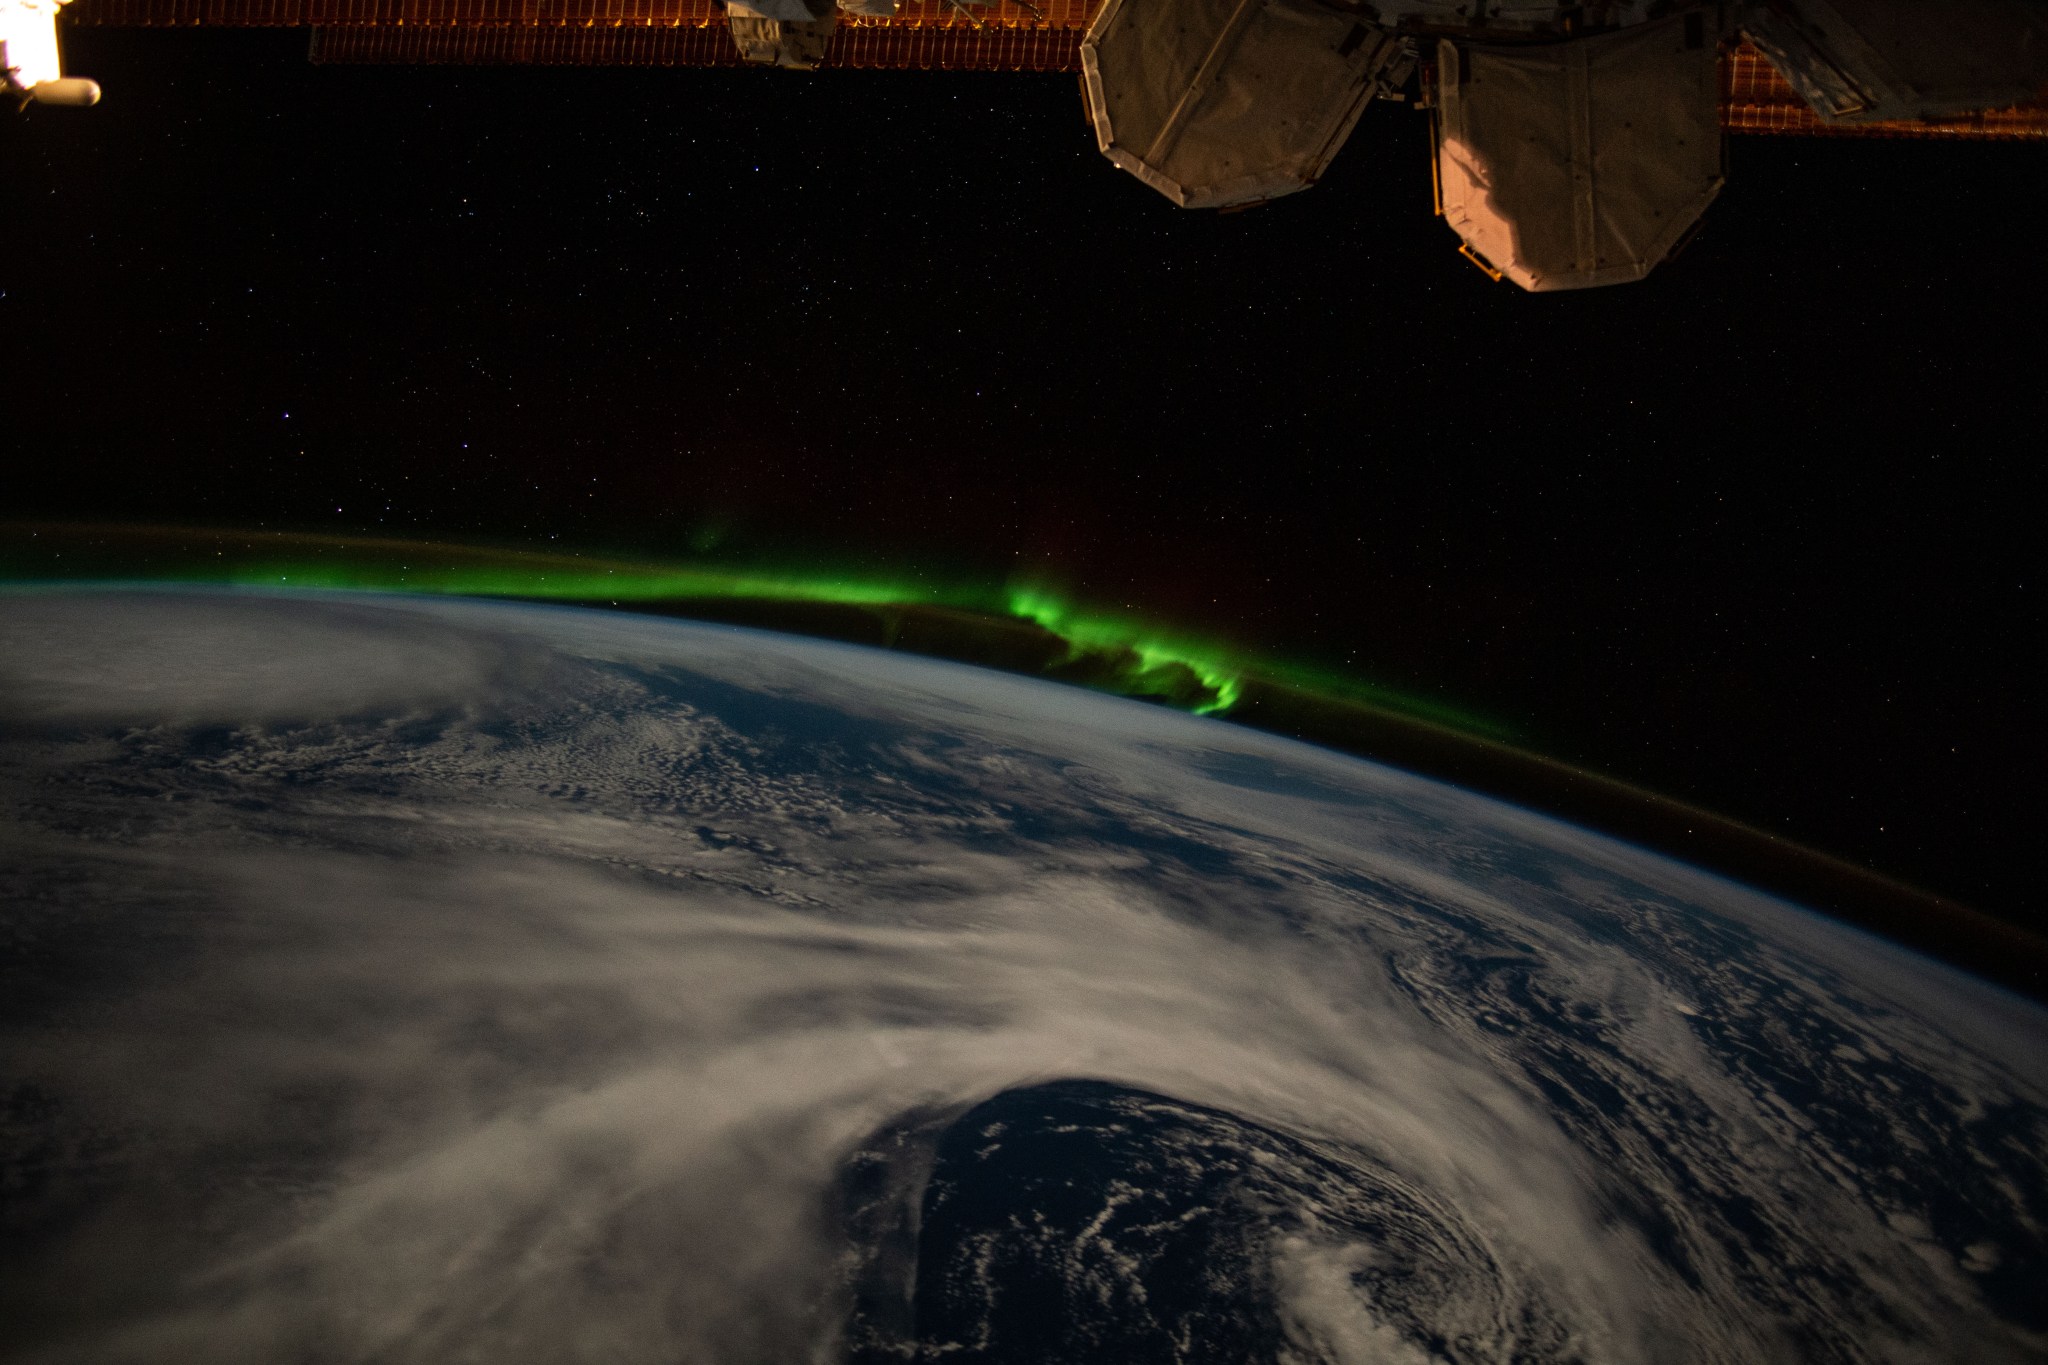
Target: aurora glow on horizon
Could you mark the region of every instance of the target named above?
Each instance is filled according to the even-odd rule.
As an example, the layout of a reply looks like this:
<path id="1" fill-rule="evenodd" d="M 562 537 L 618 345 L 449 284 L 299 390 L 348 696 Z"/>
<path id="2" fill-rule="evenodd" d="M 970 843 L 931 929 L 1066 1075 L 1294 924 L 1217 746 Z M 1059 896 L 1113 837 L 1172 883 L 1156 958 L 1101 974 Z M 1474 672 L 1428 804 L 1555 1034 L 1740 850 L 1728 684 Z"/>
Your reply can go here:
<path id="1" fill-rule="evenodd" d="M 1199 714 L 1226 715 L 1241 701 L 1248 681 L 1291 688 L 1493 740 L 1509 738 L 1509 728 L 1487 717 L 1317 667 L 1265 657 L 1219 639 L 1085 603 L 1043 581 L 942 580 L 915 572 L 654 562 L 394 539 L 169 527 L 18 525 L 5 526 L 0 580 L 21 584 L 75 582 L 281 587 L 551 601 L 677 611 L 717 604 L 849 608 L 884 618 L 883 644 L 896 645 L 896 618 L 906 612 L 941 612 L 953 617 L 955 642 L 976 629 L 1036 628 L 1058 644 L 1054 652 L 1021 669 L 1124 695 L 1165 702 Z M 995 652 L 970 647 L 956 652 L 967 662 L 996 663 Z"/>
<path id="2" fill-rule="evenodd" d="M 392 539 L 168 527 L 0 523 L 0 591 L 61 591 L 74 587 L 211 585 L 228 588 L 357 591 L 607 606 L 849 641 L 1000 669 L 1165 704 L 1434 776 L 1665 851 L 1877 930 L 2029 993 L 2037 993 L 2038 946 L 1985 916 L 1777 834 L 1536 749 L 1498 722 L 1323 668 L 1265 656 L 1229 642 L 1094 605 L 1041 583 L 810 567 L 652 562 Z"/>

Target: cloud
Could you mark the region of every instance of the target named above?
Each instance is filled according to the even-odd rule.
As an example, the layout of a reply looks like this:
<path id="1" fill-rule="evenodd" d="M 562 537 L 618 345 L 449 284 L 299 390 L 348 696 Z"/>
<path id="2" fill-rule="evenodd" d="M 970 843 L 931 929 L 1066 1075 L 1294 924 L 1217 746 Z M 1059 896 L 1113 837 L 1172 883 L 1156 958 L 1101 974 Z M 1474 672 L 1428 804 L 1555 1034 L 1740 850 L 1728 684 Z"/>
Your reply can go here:
<path id="1" fill-rule="evenodd" d="M 2008 1061 L 1958 1047 L 1931 1020 L 1856 996 L 1813 924 L 1774 940 L 1759 901 L 1733 916 L 1700 907 L 1725 885 L 1423 780 L 1150 708 L 859 650 L 511 607 L 132 597 L 65 612 L 12 600 L 0 618 L 34 654 L 13 683 L 97 735 L 18 734 L 0 749 L 1 819 L 24 890 L 8 913 L 51 1003 L 0 1024 L 0 1062 L 43 1107 L 0 1136 L 0 1152 L 43 1151 L 39 1193 L 0 1197 L 0 1212 L 35 1234 L 0 1269 L 28 1361 L 794 1361 L 832 1358 L 848 1296 L 845 1234 L 830 1205 L 847 1160 L 891 1127 L 1053 1078 L 1092 1077 L 1197 1104 L 1384 1169 L 1439 1215 L 1442 1255 L 1535 1317 L 1505 1322 L 1590 1359 L 1758 1360 L 1788 1351 L 1777 1323 L 1895 1337 L 1895 1355 L 1966 1337 L 1974 1359 L 2024 1358 L 2026 1342 L 1985 1314 L 1968 1276 L 2028 1262 L 1995 1184 L 2040 1189 L 2041 1095 Z M 1328 1230 L 1273 1249 L 1293 1349 L 1341 1360 L 1413 1340 L 1360 1283 L 1374 1249 Z M 1938 1187 L 1978 1218 L 1946 1269 L 1930 1236 L 1898 1234 L 1918 1186 L 1883 1175 L 1893 1153 L 1967 1142 L 1967 1115 L 1998 1111 L 2022 1141 L 1987 1147 L 1982 1185 Z M 205 748 L 167 718 L 230 718 L 267 715 Z M 394 731 L 395 708 L 434 715 Z"/>
<path id="2" fill-rule="evenodd" d="M 518 637 L 462 630 L 372 597 L 293 598 L 235 591 L 92 593 L 45 590 L 10 593 L 0 600 L 0 711 L 13 723 L 257 723 L 409 711 L 457 704 L 519 684 L 534 686 L 541 653 L 520 649 Z"/>

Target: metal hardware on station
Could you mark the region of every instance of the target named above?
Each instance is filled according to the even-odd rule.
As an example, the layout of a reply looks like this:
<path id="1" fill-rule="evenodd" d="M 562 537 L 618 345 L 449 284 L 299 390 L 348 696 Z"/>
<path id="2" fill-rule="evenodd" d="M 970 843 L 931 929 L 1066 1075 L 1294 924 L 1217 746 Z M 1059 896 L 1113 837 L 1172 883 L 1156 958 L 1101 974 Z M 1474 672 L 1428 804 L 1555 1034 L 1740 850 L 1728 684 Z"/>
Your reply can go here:
<path id="1" fill-rule="evenodd" d="M 1103 154 L 1179 206 L 1234 210 L 1293 194 L 1324 176 L 1373 97 L 1408 99 L 1429 111 L 1433 199 L 1468 257 L 1527 291 L 1549 292 L 1639 280 L 1681 248 L 1722 185 L 1722 133 L 2048 141 L 2048 0 L 1542 0 L 1511 4 L 1466 0 L 545 0 L 77 0 L 57 23 L 61 0 L 0 0 L 0 76 L 21 103 L 92 104 L 99 87 L 61 72 L 57 36 L 68 26 L 290 26 L 310 29 L 315 62 L 839 67 L 1082 72 L 1084 111 Z"/>
<path id="2" fill-rule="evenodd" d="M 1360 15 L 1312 0 L 1108 0 L 1081 44 L 1085 94 L 1099 147 L 1111 161 L 1185 208 L 1237 207 L 1272 199 L 1315 184 L 1349 134 L 1369 100 L 1408 75 L 1414 54 L 1410 43 Z"/>
<path id="3" fill-rule="evenodd" d="M 1443 216 L 1467 248 L 1526 291 L 1547 292 L 1640 280 L 1684 242 L 1723 184 L 1724 155 L 1718 112 L 1717 54 L 1721 38 L 1713 10 L 1695 10 L 1660 21 L 1563 43 L 1494 47 L 1440 41 L 1437 58 L 1437 177 Z"/>

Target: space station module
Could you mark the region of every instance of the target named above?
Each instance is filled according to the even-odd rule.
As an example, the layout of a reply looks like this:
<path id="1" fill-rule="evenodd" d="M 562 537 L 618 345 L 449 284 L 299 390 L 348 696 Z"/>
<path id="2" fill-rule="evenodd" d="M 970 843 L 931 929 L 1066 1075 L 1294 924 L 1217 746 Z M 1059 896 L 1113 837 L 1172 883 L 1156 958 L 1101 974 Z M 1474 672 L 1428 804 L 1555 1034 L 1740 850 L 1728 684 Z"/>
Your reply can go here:
<path id="1" fill-rule="evenodd" d="M 742 58 L 748 62 L 806 70 L 815 68 L 824 58 L 830 40 L 837 27 L 839 12 L 868 17 L 886 18 L 896 14 L 897 0 L 784 0 L 728 0 L 725 6 L 728 25 Z"/>
<path id="2" fill-rule="evenodd" d="M 1238 210 L 1314 185 L 1374 99 L 1409 100 L 1430 111 L 1437 208 L 1481 268 L 1535 293 L 1637 281 L 1684 246 L 1722 186 L 1725 170 L 1719 84 L 1723 52 L 1746 39 L 1827 125 L 1947 119 L 2048 96 L 2048 0 L 1104 0 L 1080 47 L 1086 106 L 1101 152 L 1181 207 Z M 731 31 L 746 60 L 808 69 L 823 60 L 839 11 L 888 16 L 893 0 L 752 0 L 726 0 Z"/>
<path id="3" fill-rule="evenodd" d="M 57 28 L 58 12 L 67 0 L 0 0 L 0 85 L 21 104 L 34 103 L 65 106 L 87 106 L 97 102 L 101 91 L 94 81 L 63 76 Z"/>
<path id="4" fill-rule="evenodd" d="M 1086 100 L 1100 149 L 1114 162 L 1184 207 L 1239 208 L 1315 184 L 1373 98 L 1411 98 L 1432 111 L 1437 207 L 1481 267 L 1530 291 L 1566 290 L 1638 280 L 1684 245 L 1724 182 L 1717 69 L 1723 48 L 1746 37 L 1827 124 L 1938 119 L 2039 99 L 2048 87 L 2048 3 L 2037 0 L 1420 0 L 1108 0 L 1083 39 Z"/>

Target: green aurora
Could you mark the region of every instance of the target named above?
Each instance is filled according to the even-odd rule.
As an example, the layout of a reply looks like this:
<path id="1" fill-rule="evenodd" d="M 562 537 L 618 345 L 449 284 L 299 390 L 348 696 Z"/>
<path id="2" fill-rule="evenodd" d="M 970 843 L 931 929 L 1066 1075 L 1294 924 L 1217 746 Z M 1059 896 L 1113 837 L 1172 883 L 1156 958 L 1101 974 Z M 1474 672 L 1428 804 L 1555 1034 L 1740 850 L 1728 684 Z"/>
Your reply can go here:
<path id="1" fill-rule="evenodd" d="M 1159 702 L 1429 774 L 1674 854 L 1897 939 L 2026 993 L 2048 1000 L 2048 945 L 2015 927 L 1771 833 L 1519 745 L 1506 727 L 1489 718 L 1312 665 L 1273 659 L 1223 641 L 1087 604 L 1042 583 L 943 581 L 917 574 L 649 563 L 436 543 L 270 532 L 0 523 L 0 588 L 145 585 L 193 585 L 371 591 L 602 606 L 787 630 L 981 664 Z"/>
<path id="2" fill-rule="evenodd" d="M 41 582 L 180 584 L 366 591 L 610 605 L 792 628 L 1031 672 L 1206 714 L 1228 715 L 1253 681 L 1311 692 L 1493 739 L 1508 738 L 1508 727 L 1464 709 L 1302 664 L 1264 657 L 1217 639 L 1085 604 L 1043 582 L 940 581 L 922 574 L 637 561 L 439 543 L 286 533 L 162 528 L 13 525 L 1 528 L 0 577 L 17 584 Z M 1036 641 L 1019 638 L 1019 626 L 1042 634 Z"/>

